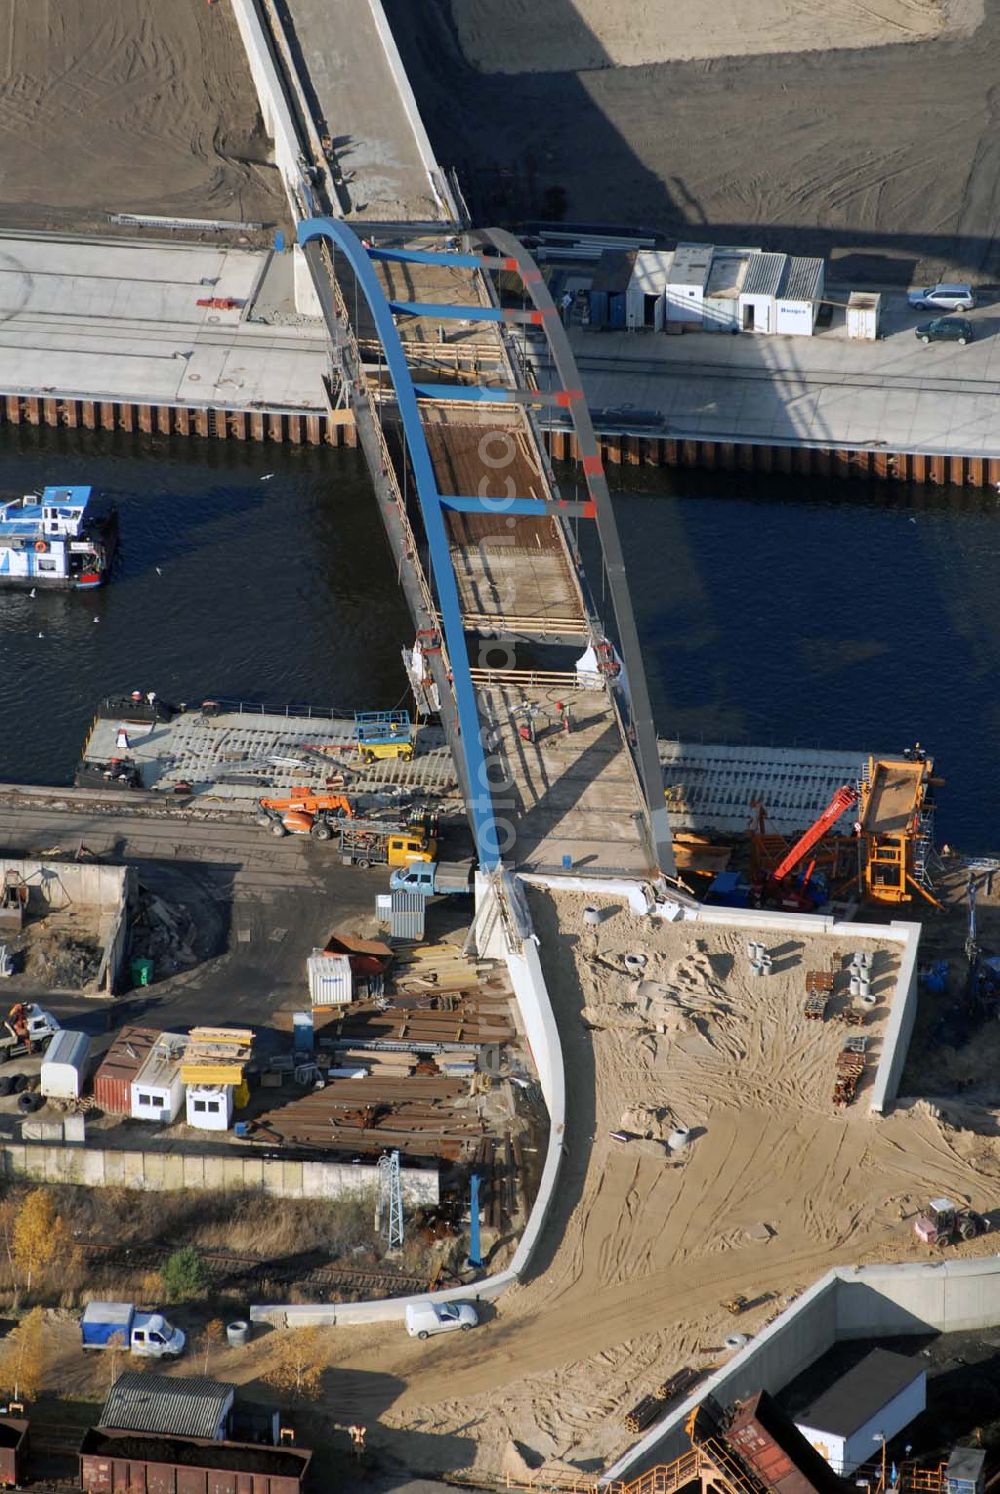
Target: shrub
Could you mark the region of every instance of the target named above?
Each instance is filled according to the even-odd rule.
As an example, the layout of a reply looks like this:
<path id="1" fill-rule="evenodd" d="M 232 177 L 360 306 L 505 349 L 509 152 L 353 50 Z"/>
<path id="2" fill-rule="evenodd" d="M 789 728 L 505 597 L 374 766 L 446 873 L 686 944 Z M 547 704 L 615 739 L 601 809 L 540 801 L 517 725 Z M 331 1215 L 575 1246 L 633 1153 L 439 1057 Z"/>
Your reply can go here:
<path id="1" fill-rule="evenodd" d="M 163 1288 L 168 1301 L 174 1303 L 185 1301 L 203 1295 L 209 1283 L 208 1273 L 198 1253 L 192 1246 L 188 1245 L 174 1252 L 166 1261 L 161 1272 Z"/>

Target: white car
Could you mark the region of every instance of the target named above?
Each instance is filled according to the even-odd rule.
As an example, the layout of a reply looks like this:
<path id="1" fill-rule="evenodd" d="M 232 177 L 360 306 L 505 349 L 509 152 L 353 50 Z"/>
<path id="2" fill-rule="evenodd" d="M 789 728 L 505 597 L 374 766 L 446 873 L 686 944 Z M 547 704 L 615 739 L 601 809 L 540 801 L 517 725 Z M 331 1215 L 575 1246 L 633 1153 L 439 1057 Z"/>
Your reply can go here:
<path id="1" fill-rule="evenodd" d="M 467 1331 L 476 1326 L 479 1320 L 475 1307 L 469 1303 L 451 1301 L 439 1304 L 426 1301 L 407 1305 L 405 1312 L 407 1333 L 424 1341 L 432 1334 L 459 1329 Z"/>
<path id="2" fill-rule="evenodd" d="M 970 311 L 976 304 L 975 294 L 971 286 L 964 284 L 939 283 L 933 286 L 908 291 L 908 304 L 914 308 L 930 308 L 951 311 Z"/>

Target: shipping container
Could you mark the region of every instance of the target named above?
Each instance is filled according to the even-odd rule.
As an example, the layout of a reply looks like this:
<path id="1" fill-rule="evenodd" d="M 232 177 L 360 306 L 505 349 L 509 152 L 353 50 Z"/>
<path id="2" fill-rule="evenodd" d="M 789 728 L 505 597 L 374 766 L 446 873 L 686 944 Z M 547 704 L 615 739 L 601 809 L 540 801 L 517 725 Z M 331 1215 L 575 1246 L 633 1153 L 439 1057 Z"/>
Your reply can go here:
<path id="1" fill-rule="evenodd" d="M 776 300 L 775 311 L 775 331 L 780 335 L 812 335 L 814 330 L 824 292 L 825 265 L 821 258 L 805 258 L 792 256 L 788 262 L 787 273 Z"/>
<path id="2" fill-rule="evenodd" d="M 753 254 L 749 259 L 739 297 L 741 331 L 762 334 L 774 333 L 776 329 L 776 314 L 777 298 L 787 275 L 788 258 L 786 254 L 764 252 Z"/>
<path id="3" fill-rule="evenodd" d="M 417 943 L 423 940 L 427 900 L 421 894 L 399 890 L 391 892 L 390 934 L 392 938 L 400 941 Z"/>
<path id="4" fill-rule="evenodd" d="M 157 1030 L 136 1026 L 127 1026 L 122 1029 L 107 1052 L 97 1071 L 94 1084 L 94 1097 L 98 1106 L 108 1114 L 127 1116 L 131 1114 L 131 1084 L 159 1036 Z"/>
<path id="5" fill-rule="evenodd" d="M 588 294 L 590 324 L 594 327 L 605 328 L 616 326 L 625 327 L 627 290 L 633 273 L 636 257 L 636 250 L 607 249 L 602 254 L 593 277 Z"/>
<path id="6" fill-rule="evenodd" d="M 176 1119 L 183 1105 L 186 1087 L 181 1076 L 181 1067 L 188 1040 L 181 1034 L 161 1033 L 147 1055 L 131 1085 L 131 1118 L 169 1124 Z"/>
<path id="7" fill-rule="evenodd" d="M 762 1392 L 738 1405 L 724 1439 L 774 1494 L 839 1494 L 843 1486 L 823 1459 L 766 1392 Z"/>
<path id="8" fill-rule="evenodd" d="M 89 1066 L 90 1039 L 86 1033 L 64 1028 L 54 1035 L 42 1061 L 40 1075 L 41 1094 L 48 1098 L 74 1099 L 80 1097 L 83 1092 Z"/>
<path id="9" fill-rule="evenodd" d="M 29 1422 L 25 1419 L 4 1416 L 0 1418 L 0 1486 L 14 1488 L 22 1485 L 24 1481 L 29 1450 Z"/>
<path id="10" fill-rule="evenodd" d="M 309 992 L 311 1005 L 315 1007 L 341 1006 L 350 1004 L 353 998 L 353 976 L 349 957 L 345 954 L 332 954 L 319 950 L 314 950 L 307 962 Z"/>
<path id="11" fill-rule="evenodd" d="M 673 251 L 643 250 L 637 254 L 632 276 L 627 291 L 627 327 L 629 331 L 644 329 L 659 331 L 663 329 L 667 277 L 673 261 Z"/>
<path id="12" fill-rule="evenodd" d="M 312 1454 L 306 1449 L 184 1438 L 92 1428 L 85 1433 L 79 1455 L 79 1484 L 86 1494 L 224 1494 L 301 1494 Z"/>
<path id="13" fill-rule="evenodd" d="M 847 337 L 853 340 L 877 340 L 879 333 L 881 306 L 881 293 L 852 291 L 849 296 L 846 313 Z"/>
<path id="14" fill-rule="evenodd" d="M 681 243 L 676 248 L 665 288 L 665 310 L 667 323 L 697 326 L 702 323 L 704 291 L 708 282 L 714 253 L 713 247 L 705 244 Z"/>

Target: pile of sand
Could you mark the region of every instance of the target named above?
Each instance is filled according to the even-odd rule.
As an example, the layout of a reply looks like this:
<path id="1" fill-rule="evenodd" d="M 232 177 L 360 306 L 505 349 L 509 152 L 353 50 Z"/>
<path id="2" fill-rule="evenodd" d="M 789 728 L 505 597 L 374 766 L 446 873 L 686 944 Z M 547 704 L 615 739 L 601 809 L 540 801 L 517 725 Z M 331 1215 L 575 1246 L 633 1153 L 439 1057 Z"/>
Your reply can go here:
<path id="1" fill-rule="evenodd" d="M 968 33 L 983 20 L 983 0 L 884 0 L 876 7 L 863 0 L 732 0 L 724 6 L 707 6 L 703 0 L 675 0 L 668 6 L 656 0 L 510 0 L 501 8 L 490 0 L 450 0 L 458 38 L 468 60 L 483 72 L 515 74 L 586 70 L 728 56 L 867 47 L 934 38 L 946 32 Z"/>

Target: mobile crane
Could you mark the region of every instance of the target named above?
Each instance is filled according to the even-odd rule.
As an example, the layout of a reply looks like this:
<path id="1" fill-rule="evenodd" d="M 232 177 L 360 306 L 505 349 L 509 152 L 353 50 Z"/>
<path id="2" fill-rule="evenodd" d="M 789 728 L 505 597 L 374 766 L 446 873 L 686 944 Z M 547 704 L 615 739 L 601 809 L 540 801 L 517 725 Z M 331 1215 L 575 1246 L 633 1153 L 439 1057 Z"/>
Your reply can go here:
<path id="1" fill-rule="evenodd" d="M 844 785 L 835 792 L 827 806 L 808 829 L 804 832 L 774 869 L 753 886 L 753 901 L 757 907 L 769 905 L 796 911 L 813 911 L 822 899 L 812 893 L 811 884 L 815 862 L 810 862 L 803 874 L 792 881 L 791 875 L 817 844 L 832 828 L 842 815 L 858 803 L 858 791 L 851 785 Z"/>

